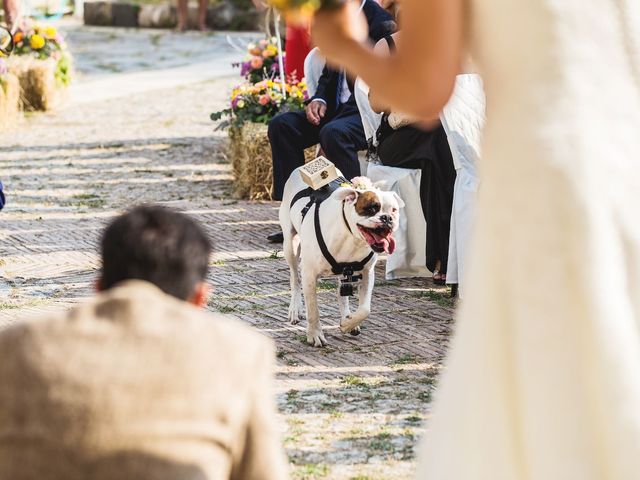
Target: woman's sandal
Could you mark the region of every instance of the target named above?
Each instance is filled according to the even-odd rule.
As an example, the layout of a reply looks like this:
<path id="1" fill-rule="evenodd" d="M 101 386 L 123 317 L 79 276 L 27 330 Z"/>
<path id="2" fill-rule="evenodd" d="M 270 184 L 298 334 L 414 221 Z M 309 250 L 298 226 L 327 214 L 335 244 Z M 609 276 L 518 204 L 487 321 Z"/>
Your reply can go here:
<path id="1" fill-rule="evenodd" d="M 446 283 L 446 274 L 442 274 L 439 270 L 435 269 L 433 273 L 432 279 L 434 284 L 439 285 L 445 285 Z"/>

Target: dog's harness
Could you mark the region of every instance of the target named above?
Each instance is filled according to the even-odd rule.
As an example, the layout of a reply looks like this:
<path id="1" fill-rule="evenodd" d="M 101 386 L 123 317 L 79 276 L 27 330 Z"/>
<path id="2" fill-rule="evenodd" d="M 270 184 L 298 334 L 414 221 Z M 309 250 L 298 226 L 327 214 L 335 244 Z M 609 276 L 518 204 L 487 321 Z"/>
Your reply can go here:
<path id="1" fill-rule="evenodd" d="M 355 262 L 339 262 L 331 255 L 323 237 L 320 226 L 320 218 L 319 213 L 321 204 L 325 200 L 344 183 L 349 183 L 345 178 L 339 177 L 320 189 L 316 190 L 309 187 L 297 193 L 292 199 L 290 206 L 291 209 L 296 202 L 303 198 L 309 198 L 309 201 L 301 211 L 303 220 L 311 207 L 315 204 L 314 221 L 314 228 L 317 241 L 322 254 L 331 267 L 332 271 L 335 275 L 342 275 L 340 293 L 343 297 L 353 294 L 353 284 L 362 278 L 362 274 L 356 275 L 353 273 L 362 271 L 375 255 L 373 250 L 362 260 Z M 344 201 L 342 207 L 342 217 L 345 225 L 351 234 L 354 234 L 346 218 Z"/>

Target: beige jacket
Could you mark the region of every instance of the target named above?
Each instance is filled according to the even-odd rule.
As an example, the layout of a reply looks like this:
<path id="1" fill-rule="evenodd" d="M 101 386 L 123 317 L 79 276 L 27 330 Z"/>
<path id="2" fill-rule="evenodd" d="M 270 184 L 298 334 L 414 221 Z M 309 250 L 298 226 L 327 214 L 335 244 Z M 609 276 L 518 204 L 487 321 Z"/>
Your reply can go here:
<path id="1" fill-rule="evenodd" d="M 210 314 L 168 296 L 149 283 L 131 280 L 60 316 L 19 324 L 0 333 L 0 480 L 219 480 L 286 479 L 286 464 L 280 444 L 272 389 L 274 352 L 271 342 L 238 322 Z"/>

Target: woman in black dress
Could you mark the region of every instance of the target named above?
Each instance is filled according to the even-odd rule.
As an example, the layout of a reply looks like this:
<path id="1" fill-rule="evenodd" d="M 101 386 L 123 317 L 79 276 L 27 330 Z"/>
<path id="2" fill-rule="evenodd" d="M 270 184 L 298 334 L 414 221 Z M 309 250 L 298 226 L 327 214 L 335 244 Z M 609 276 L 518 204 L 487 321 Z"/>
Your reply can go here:
<path id="1" fill-rule="evenodd" d="M 456 174 L 450 149 L 444 129 L 438 120 L 434 120 L 433 125 L 427 130 L 408 124 L 395 129 L 389 125 L 389 116 L 386 112 L 377 133 L 377 153 L 382 164 L 394 167 L 421 169 L 420 194 L 422 207 L 427 226 L 426 251 L 426 267 L 433 272 L 434 283 L 444 284 L 446 279 L 450 226 L 454 185 Z M 393 34 L 381 41 L 377 48 L 386 46 L 390 52 L 396 48 Z M 374 110 L 381 111 L 385 109 L 375 104 L 375 98 L 370 98 Z"/>

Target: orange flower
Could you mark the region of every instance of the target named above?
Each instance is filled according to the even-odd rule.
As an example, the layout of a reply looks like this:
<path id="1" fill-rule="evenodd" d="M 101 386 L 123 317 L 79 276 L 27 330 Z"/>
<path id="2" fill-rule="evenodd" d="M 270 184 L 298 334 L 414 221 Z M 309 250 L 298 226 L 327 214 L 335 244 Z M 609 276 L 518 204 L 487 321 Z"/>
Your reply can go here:
<path id="1" fill-rule="evenodd" d="M 259 97 L 259 101 L 260 105 L 267 105 L 271 100 L 270 96 L 268 94 L 264 94 Z"/>
<path id="2" fill-rule="evenodd" d="M 263 64 L 263 59 L 257 56 L 254 56 L 251 60 L 250 64 L 252 69 L 257 69 L 262 68 Z"/>
<path id="3" fill-rule="evenodd" d="M 13 37 L 14 41 L 15 45 L 16 44 L 22 41 L 24 37 L 24 34 L 20 31 L 19 31 L 15 33 Z"/>

